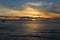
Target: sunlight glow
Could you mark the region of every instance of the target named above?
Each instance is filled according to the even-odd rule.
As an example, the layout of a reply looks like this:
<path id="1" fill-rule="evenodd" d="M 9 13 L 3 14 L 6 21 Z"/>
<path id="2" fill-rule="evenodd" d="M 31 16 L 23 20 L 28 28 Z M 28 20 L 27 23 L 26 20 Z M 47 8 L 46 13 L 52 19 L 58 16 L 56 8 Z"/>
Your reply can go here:
<path id="1" fill-rule="evenodd" d="M 1 12 L 2 11 L 0 15 L 3 16 L 17 16 L 21 17 L 22 16 L 35 17 L 40 17 L 47 18 L 60 17 L 60 14 L 49 12 L 44 11 L 36 9 L 37 8 L 27 7 L 26 7 L 22 10 L 14 10 L 5 8 L 1 8 Z M 4 10 L 3 11 L 3 9 L 4 9 Z M 4 11 L 6 12 L 3 12 Z"/>

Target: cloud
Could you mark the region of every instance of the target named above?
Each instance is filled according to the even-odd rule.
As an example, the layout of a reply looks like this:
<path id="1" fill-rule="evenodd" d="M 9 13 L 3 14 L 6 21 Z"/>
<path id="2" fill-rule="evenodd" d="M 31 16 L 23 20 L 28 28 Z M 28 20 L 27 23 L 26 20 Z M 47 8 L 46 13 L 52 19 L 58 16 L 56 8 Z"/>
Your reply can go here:
<path id="1" fill-rule="evenodd" d="M 47 6 L 48 4 L 48 6 L 53 4 L 52 3 L 42 2 L 28 2 L 22 5 L 23 7 L 28 6 Z"/>
<path id="2" fill-rule="evenodd" d="M 0 6 L 0 15 L 5 16 L 18 16 L 20 15 L 16 13 L 20 13 L 20 11 L 15 10 L 7 8 L 3 6 Z"/>
<path id="3" fill-rule="evenodd" d="M 56 6 L 48 7 L 48 10 L 55 13 L 60 14 L 60 5 L 54 5 Z"/>
<path id="4" fill-rule="evenodd" d="M 23 12 L 23 16 L 27 15 L 25 16 L 29 15 L 27 16 L 32 16 L 39 17 L 37 16 L 41 17 L 48 18 L 56 17 L 60 17 L 60 14 L 54 13 L 52 12 L 44 11 L 34 8 L 30 7 L 26 7 L 22 12 Z"/>
<path id="5" fill-rule="evenodd" d="M 60 12 L 60 6 L 57 6 L 53 8 L 56 12 Z"/>
<path id="6" fill-rule="evenodd" d="M 41 2 L 27 2 L 26 5 L 38 6 L 40 6 L 45 5 Z"/>
<path id="7" fill-rule="evenodd" d="M 50 12 L 43 11 L 35 8 L 30 7 L 30 6 L 24 8 L 26 9 L 21 10 L 17 10 L 9 9 L 3 6 L 0 6 L 0 15 L 3 16 L 28 16 L 32 17 L 30 16 L 35 17 L 39 17 L 37 16 L 47 18 L 53 17 L 60 16 L 60 14 L 57 14 Z"/>

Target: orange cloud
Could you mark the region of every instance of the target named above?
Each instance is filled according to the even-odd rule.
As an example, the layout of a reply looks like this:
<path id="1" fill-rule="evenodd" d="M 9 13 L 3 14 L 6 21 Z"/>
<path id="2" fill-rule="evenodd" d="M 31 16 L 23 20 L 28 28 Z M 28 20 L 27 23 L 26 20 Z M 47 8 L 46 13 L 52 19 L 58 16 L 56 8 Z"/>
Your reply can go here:
<path id="1" fill-rule="evenodd" d="M 4 7 L 0 7 L 0 15 L 5 16 L 25 16 L 38 17 L 42 17 L 47 18 L 56 17 L 60 17 L 60 14 L 52 13 L 53 12 L 48 12 L 36 9 L 37 8 L 33 8 L 28 6 L 29 7 L 24 7 L 26 8 L 21 11 L 19 10 L 20 11 L 16 10 L 10 9 Z"/>

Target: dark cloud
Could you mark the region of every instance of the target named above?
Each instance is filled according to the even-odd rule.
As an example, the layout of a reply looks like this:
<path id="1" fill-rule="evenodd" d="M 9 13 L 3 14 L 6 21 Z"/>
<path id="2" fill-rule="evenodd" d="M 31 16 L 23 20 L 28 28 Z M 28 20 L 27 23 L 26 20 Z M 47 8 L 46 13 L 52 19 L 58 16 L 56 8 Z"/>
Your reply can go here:
<path id="1" fill-rule="evenodd" d="M 48 9 L 50 12 L 52 12 L 60 14 L 60 5 L 56 5 L 51 7 Z"/>

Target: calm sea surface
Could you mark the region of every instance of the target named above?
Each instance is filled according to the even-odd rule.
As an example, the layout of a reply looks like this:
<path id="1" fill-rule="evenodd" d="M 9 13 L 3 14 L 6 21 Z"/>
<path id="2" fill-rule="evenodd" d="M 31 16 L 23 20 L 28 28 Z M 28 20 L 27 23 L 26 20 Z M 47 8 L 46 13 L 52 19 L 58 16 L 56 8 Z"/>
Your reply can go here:
<path id="1" fill-rule="evenodd" d="M 0 40 L 60 40 L 60 22 L 47 22 L 43 21 L 45 22 L 35 21 L 6 21 L 4 22 L 0 21 Z"/>

